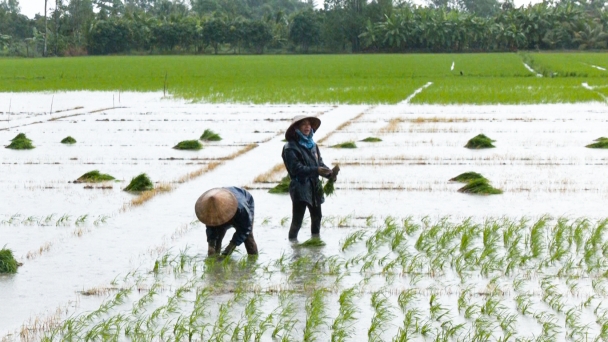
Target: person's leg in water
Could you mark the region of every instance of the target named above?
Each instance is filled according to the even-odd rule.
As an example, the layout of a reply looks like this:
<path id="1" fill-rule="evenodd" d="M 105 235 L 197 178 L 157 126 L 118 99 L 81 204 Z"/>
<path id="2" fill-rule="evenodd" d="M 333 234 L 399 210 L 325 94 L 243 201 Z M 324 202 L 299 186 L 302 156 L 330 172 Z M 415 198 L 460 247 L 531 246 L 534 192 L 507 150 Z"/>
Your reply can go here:
<path id="1" fill-rule="evenodd" d="M 222 243 L 222 241 L 226 233 L 227 229 L 228 228 L 221 227 L 220 228 L 216 228 L 214 229 L 218 229 L 218 233 L 216 242 L 215 247 L 215 253 L 217 254 L 221 253 Z"/>
<path id="2" fill-rule="evenodd" d="M 292 219 L 289 232 L 289 240 L 295 240 L 301 227 L 304 215 L 307 205 L 305 202 L 292 202 Z"/>
<path id="3" fill-rule="evenodd" d="M 308 206 L 309 211 L 311 218 L 311 231 L 312 237 L 319 237 L 320 235 L 320 229 L 322 217 L 321 205 L 317 206 Z"/>
<path id="4" fill-rule="evenodd" d="M 253 229 L 244 242 L 245 247 L 247 251 L 248 255 L 257 255 L 258 253 L 258 248 L 256 243 L 254 239 L 253 231 Z"/>

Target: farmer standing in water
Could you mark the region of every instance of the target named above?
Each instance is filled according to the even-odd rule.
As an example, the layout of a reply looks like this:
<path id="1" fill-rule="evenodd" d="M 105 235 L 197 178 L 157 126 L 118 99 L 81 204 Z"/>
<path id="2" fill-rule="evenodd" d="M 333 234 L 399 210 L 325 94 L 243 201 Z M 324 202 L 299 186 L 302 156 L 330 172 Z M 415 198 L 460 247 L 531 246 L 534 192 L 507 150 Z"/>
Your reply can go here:
<path id="1" fill-rule="evenodd" d="M 292 220 L 288 236 L 290 240 L 295 240 L 301 227 L 306 208 L 309 209 L 311 220 L 311 233 L 313 237 L 319 237 L 322 214 L 321 205 L 324 201 L 323 191 L 319 176 L 327 178 L 332 177 L 332 171 L 324 164 L 318 147 L 312 138 L 322 122 L 318 118 L 306 116 L 295 116 L 285 134 L 286 143 L 283 148 L 282 157 L 290 178 L 289 192 L 292 202 Z"/>
<path id="2" fill-rule="evenodd" d="M 249 255 L 258 255 L 257 245 L 252 232 L 254 219 L 254 199 L 248 191 L 237 187 L 224 187 L 222 188 L 214 188 L 207 191 L 200 196 L 195 205 L 195 212 L 199 220 L 206 225 L 206 231 L 208 246 L 208 255 L 211 256 L 221 251 L 222 241 L 228 228 L 234 227 L 236 231 L 227 247 L 220 253 L 223 255 L 228 255 L 232 253 L 236 247 L 244 243 L 246 250 Z"/>

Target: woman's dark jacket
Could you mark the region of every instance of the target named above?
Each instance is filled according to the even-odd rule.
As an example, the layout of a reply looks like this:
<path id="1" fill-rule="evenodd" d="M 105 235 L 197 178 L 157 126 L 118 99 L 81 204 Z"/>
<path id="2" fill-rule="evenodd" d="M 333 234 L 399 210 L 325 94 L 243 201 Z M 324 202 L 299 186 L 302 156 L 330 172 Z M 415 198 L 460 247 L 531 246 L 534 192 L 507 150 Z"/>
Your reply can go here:
<path id="1" fill-rule="evenodd" d="M 214 245 L 218 237 L 218 228 L 227 228 L 234 227 L 236 231 L 231 241 L 234 245 L 239 246 L 245 241 L 251 232 L 254 220 L 254 202 L 253 198 L 249 192 L 243 189 L 236 187 L 225 187 L 225 189 L 231 192 L 237 198 L 238 205 L 236 213 L 230 221 L 220 226 L 207 226 L 206 230 L 207 240 L 210 245 Z"/>
<path id="2" fill-rule="evenodd" d="M 288 141 L 283 148 L 282 157 L 286 168 L 291 179 L 289 189 L 290 195 L 293 202 L 305 202 L 312 206 L 320 206 L 325 200 L 319 178 L 318 167 L 327 167 L 323 162 L 318 146 L 316 145 L 311 149 L 306 148 L 295 141 Z"/>

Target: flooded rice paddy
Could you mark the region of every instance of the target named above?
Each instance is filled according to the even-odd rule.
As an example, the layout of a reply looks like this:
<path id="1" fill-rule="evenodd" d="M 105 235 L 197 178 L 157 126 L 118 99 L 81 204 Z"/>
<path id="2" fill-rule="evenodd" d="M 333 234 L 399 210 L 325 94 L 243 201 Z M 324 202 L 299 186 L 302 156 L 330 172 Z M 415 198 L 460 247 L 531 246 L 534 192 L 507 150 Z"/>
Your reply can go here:
<path id="1" fill-rule="evenodd" d="M 0 339 L 8 341 L 64 340 L 191 341 L 587 341 L 608 339 L 608 255 L 606 211 L 608 180 L 602 175 L 608 161 L 607 151 L 584 148 L 593 140 L 608 135 L 608 107 L 602 104 L 511 106 L 422 106 L 405 104 L 386 106 L 193 104 L 164 98 L 159 93 L 0 94 L 0 103 L 11 103 L 11 109 L 0 114 L 0 141 L 7 145 L 16 134 L 24 132 L 37 148 L 26 151 L 2 150 L 0 174 L 0 246 L 7 245 L 23 265 L 15 275 L 0 276 Z M 335 193 L 323 205 L 322 247 L 304 248 L 286 240 L 292 207 L 288 196 L 267 193 L 286 173 L 279 167 L 283 133 L 293 115 L 318 115 L 323 124 L 315 136 L 326 164 L 342 166 Z M 248 259 L 242 246 L 229 258 L 207 258 L 204 226 L 195 219 L 193 204 L 201 193 L 212 187 L 232 185 L 249 188 L 257 202 L 254 229 L 261 255 Z M 461 184 L 447 180 L 467 171 L 479 172 L 504 194 L 483 196 L 458 193 Z M 144 199 L 122 190 L 132 177 L 144 172 L 163 190 Z M 197 139 L 206 128 L 221 134 L 222 141 L 204 143 L 199 151 L 172 150 L 179 141 Z M 116 181 L 87 185 L 72 182 L 92 169 L 113 175 Z M 462 146 L 480 132 L 496 140 L 494 149 L 470 150 Z M 355 141 L 357 149 L 329 148 L 345 141 Z M 300 232 L 299 243 L 309 238 L 308 218 Z M 78 141 L 70 147 L 59 142 L 69 134 Z M 370 136 L 383 139 L 373 143 L 360 142 Z"/>

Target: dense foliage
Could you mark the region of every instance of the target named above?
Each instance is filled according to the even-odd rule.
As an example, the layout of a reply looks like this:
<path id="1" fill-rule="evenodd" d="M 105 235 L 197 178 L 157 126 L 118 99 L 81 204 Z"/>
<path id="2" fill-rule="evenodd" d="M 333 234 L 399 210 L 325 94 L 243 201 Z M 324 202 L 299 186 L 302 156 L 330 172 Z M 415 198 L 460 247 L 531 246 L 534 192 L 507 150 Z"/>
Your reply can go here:
<path id="1" fill-rule="evenodd" d="M 608 46 L 608 12 L 605 0 L 546 0 L 542 3 L 516 8 L 510 0 L 501 4 L 496 0 L 429 0 L 428 6 L 418 6 L 410 3 L 385 0 L 325 0 L 323 9 L 314 9 L 311 1 L 306 3 L 296 0 L 49 0 L 48 16 L 40 15 L 30 19 L 20 13 L 19 0 L 0 0 L 0 54 L 21 56 L 103 54 L 231 53 L 334 52 L 397 52 L 420 51 L 448 52 L 475 51 L 511 51 L 521 49 L 600 49 Z"/>

